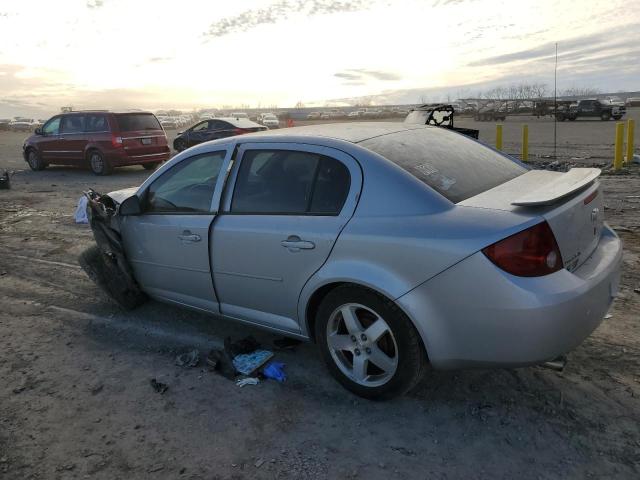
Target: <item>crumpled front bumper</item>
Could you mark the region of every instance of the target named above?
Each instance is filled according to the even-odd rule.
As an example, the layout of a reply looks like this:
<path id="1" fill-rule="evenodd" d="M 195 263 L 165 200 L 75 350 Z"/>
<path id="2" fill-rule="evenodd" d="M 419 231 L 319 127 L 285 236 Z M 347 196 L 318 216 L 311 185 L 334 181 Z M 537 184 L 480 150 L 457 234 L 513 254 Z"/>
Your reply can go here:
<path id="1" fill-rule="evenodd" d="M 546 276 L 529 278 L 513 276 L 499 269 L 479 251 L 396 300 L 400 307 L 412 318 L 422 337 L 431 363 L 437 368 L 456 368 L 470 366 L 519 366 L 540 363 L 554 358 L 575 348 L 598 327 L 610 306 L 618 290 L 622 252 L 622 242 L 606 224 L 599 245 L 588 260 L 574 272 L 562 270 Z"/>

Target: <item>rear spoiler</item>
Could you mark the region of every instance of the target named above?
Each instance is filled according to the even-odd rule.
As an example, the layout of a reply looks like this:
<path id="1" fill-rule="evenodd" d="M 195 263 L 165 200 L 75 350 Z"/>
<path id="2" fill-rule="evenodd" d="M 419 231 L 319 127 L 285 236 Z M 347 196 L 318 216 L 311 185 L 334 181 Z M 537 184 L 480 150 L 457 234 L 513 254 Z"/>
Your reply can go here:
<path id="1" fill-rule="evenodd" d="M 533 190 L 517 198 L 511 202 L 512 205 L 521 206 L 539 206 L 550 205 L 567 196 L 586 187 L 594 181 L 600 174 L 602 170 L 595 168 L 573 168 L 567 172 L 558 176 L 558 172 L 543 170 L 532 170 L 524 174 L 536 183 L 541 185 Z"/>

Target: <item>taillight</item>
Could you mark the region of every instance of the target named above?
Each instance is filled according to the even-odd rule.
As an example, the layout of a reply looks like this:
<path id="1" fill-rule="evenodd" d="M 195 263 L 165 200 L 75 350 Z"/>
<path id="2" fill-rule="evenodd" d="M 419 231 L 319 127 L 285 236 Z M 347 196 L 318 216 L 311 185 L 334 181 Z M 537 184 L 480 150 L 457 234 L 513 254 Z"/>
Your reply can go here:
<path id="1" fill-rule="evenodd" d="M 113 136 L 111 140 L 112 141 L 112 145 L 114 148 L 118 148 L 123 146 L 123 141 L 122 137 L 119 137 Z"/>
<path id="2" fill-rule="evenodd" d="M 518 276 L 528 277 L 543 276 L 557 271 L 563 268 L 563 261 L 554 234 L 546 221 L 545 221 L 484 248 L 482 252 L 497 266 L 508 273 Z"/>
<path id="3" fill-rule="evenodd" d="M 233 131 L 234 135 L 239 135 L 243 134 L 248 133 L 248 130 L 240 128 L 235 128 Z"/>

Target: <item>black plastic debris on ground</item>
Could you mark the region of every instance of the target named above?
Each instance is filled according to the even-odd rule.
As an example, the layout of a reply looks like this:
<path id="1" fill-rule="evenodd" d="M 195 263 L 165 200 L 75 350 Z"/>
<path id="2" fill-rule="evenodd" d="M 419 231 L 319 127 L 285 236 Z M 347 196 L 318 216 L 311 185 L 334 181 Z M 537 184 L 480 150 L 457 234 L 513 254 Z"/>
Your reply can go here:
<path id="1" fill-rule="evenodd" d="M 303 341 L 287 337 L 283 337 L 273 341 L 274 348 L 278 350 L 293 350 L 303 342 Z"/>
<path id="2" fill-rule="evenodd" d="M 10 172 L 6 171 L 1 175 L 0 176 L 0 189 L 10 189 L 10 178 L 9 173 Z"/>
<path id="3" fill-rule="evenodd" d="M 153 388 L 157 393 L 164 394 L 168 389 L 168 385 L 164 383 L 159 382 L 154 378 L 152 379 L 151 379 L 150 383 Z"/>
<path id="4" fill-rule="evenodd" d="M 237 374 L 237 373 L 233 364 L 233 357 L 228 353 L 226 349 L 222 350 L 214 349 L 209 352 L 206 362 L 210 370 L 220 374 L 230 380 L 234 380 Z"/>
<path id="5" fill-rule="evenodd" d="M 235 342 L 232 342 L 230 337 L 226 337 L 224 344 L 225 350 L 230 354 L 232 358 L 242 354 L 248 354 L 260 348 L 260 343 L 256 341 L 253 336 L 248 336 L 244 338 Z"/>

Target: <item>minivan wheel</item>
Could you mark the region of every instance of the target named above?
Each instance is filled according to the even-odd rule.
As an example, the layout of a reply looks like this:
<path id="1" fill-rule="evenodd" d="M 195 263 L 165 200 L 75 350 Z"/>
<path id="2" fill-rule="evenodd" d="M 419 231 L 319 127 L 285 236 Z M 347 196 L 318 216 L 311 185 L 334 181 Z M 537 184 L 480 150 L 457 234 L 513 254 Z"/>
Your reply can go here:
<path id="1" fill-rule="evenodd" d="M 27 161 L 30 167 L 34 171 L 40 171 L 46 168 L 47 164 L 43 161 L 37 151 L 31 149 L 28 154 Z"/>
<path id="2" fill-rule="evenodd" d="M 95 150 L 91 150 L 88 155 L 91 169 L 96 175 L 108 175 L 112 173 L 112 166 L 100 151 Z"/>
<path id="3" fill-rule="evenodd" d="M 357 286 L 345 285 L 332 290 L 323 300 L 318 310 L 315 325 L 315 334 L 325 362 L 331 374 L 347 389 L 359 396 L 370 399 L 387 399 L 404 394 L 416 386 L 426 371 L 428 363 L 426 354 L 418 333 L 406 315 L 391 301 L 371 290 Z"/>

